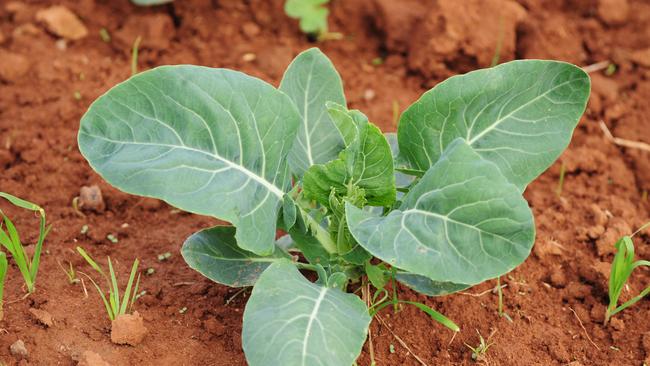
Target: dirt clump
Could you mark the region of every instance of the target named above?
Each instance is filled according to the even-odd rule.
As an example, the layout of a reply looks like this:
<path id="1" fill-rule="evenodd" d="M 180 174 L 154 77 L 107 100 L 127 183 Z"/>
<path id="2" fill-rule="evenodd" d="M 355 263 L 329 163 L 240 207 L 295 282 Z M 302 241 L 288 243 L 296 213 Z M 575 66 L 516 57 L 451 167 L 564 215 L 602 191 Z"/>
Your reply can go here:
<path id="1" fill-rule="evenodd" d="M 30 308 L 29 311 L 33 318 L 36 322 L 45 326 L 46 327 L 52 327 L 54 324 L 52 315 L 48 312 L 44 310 L 40 309 Z"/>
<path id="2" fill-rule="evenodd" d="M 86 27 L 77 16 L 76 14 L 66 7 L 58 5 L 41 10 L 36 13 L 36 20 L 42 22 L 44 24 L 48 31 L 60 37 L 70 40 L 78 40 L 88 36 L 88 31 Z"/>
<path id="3" fill-rule="evenodd" d="M 111 341 L 116 344 L 125 344 L 135 346 L 141 343 L 147 333 L 147 329 L 144 325 L 144 320 L 140 314 L 137 311 L 132 314 L 125 314 L 119 315 L 116 319 L 112 321 L 111 330 Z"/>
<path id="4" fill-rule="evenodd" d="M 101 213 L 106 209 L 101 189 L 96 185 L 92 185 L 90 186 L 85 186 L 81 187 L 79 195 L 78 204 L 78 208 L 82 210 L 95 211 L 93 212 Z"/>
<path id="5" fill-rule="evenodd" d="M 28 358 L 28 352 L 26 348 L 25 343 L 21 340 L 20 339 L 10 345 L 10 350 L 11 354 L 18 358 L 22 358 L 24 359 Z"/>

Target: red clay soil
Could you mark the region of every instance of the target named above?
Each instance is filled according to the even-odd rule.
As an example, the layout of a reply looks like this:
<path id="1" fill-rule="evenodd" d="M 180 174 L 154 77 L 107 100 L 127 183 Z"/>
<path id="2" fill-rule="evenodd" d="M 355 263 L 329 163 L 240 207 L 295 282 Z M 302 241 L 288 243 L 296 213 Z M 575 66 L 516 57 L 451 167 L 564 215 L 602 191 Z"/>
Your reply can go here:
<path id="1" fill-rule="evenodd" d="M 282 0 L 177 0 L 174 5 L 146 9 L 133 7 L 127 0 L 0 1 L 0 189 L 43 205 L 54 228 L 46 243 L 35 294 L 25 298 L 18 268 L 11 266 L 5 292 L 5 318 L 0 324 L 0 360 L 8 364 L 73 365 L 89 350 L 113 365 L 245 365 L 240 342 L 242 313 L 249 294 L 214 284 L 186 266 L 178 251 L 186 236 L 217 221 L 180 212 L 161 202 L 127 195 L 110 187 L 92 171 L 77 150 L 76 136 L 80 117 L 95 98 L 130 75 L 129 47 L 139 34 L 143 37 L 139 61 L 140 69 L 181 63 L 238 69 L 277 84 L 290 60 L 301 50 L 314 46 L 282 12 Z M 503 278 L 506 311 L 513 321 L 498 317 L 494 280 L 462 293 L 431 299 L 401 287 L 399 296 L 424 302 L 453 319 L 463 329 L 456 336 L 411 307 L 395 314 L 387 308 L 371 328 L 377 365 L 419 365 L 415 355 L 428 365 L 473 364 L 468 346 L 478 344 L 477 330 L 493 344 L 483 362 L 496 365 L 641 365 L 650 361 L 650 301 L 646 299 L 616 316 L 608 327 L 602 324 L 607 298 L 607 277 L 615 240 L 650 219 L 650 153 L 617 146 L 605 138 L 597 122 L 603 120 L 618 137 L 650 143 L 650 3 L 636 0 L 488 0 L 454 1 L 376 0 L 331 0 L 330 30 L 343 33 L 345 39 L 318 44 L 341 71 L 350 106 L 362 110 L 386 131 L 395 131 L 394 105 L 403 110 L 427 89 L 451 75 L 489 66 L 498 48 L 500 61 L 521 58 L 563 59 L 583 66 L 610 59 L 618 66 L 613 74 L 593 73 L 593 91 L 589 106 L 566 153 L 524 193 L 534 211 L 538 235 L 532 256 L 521 266 Z M 78 271 L 92 271 L 73 250 L 79 244 L 99 259 L 110 254 L 124 280 L 135 257 L 142 259 L 141 269 L 154 268 L 154 275 L 143 275 L 141 288 L 147 292 L 135 305 L 150 332 L 137 347 L 113 345 L 110 340 L 110 323 L 96 292 L 89 286 L 87 298 L 79 284 L 71 286 L 57 262 L 71 262 Z M 61 42 L 34 18 L 35 12 L 56 3 L 64 5 L 78 15 L 88 29 L 88 36 L 78 41 Z M 70 204 L 82 186 L 96 184 L 102 189 L 107 210 L 79 216 Z M 13 217 L 27 242 L 35 242 L 37 218 L 0 202 L 0 208 Z M 638 271 L 623 296 L 635 295 L 650 282 L 649 271 Z M 636 239 L 638 256 L 650 259 L 650 236 L 643 234 Z M 19 339 L 24 340 L 29 358 L 21 361 L 10 353 L 10 345 Z M 29 308 L 43 310 L 54 317 L 50 328 L 36 321 Z M 566 178 L 560 197 L 555 193 L 562 163 L 566 166 Z M 358 364 L 369 365 L 370 359 L 366 345 Z M 103 42 L 99 29 L 107 28 L 112 41 Z M 158 261 L 158 254 L 171 252 L 169 260 Z M 119 238 L 116 244 L 106 239 L 108 233 Z M 411 349 L 399 344 L 391 330 Z M 371 60 L 380 57 L 384 62 L 376 66 Z"/>

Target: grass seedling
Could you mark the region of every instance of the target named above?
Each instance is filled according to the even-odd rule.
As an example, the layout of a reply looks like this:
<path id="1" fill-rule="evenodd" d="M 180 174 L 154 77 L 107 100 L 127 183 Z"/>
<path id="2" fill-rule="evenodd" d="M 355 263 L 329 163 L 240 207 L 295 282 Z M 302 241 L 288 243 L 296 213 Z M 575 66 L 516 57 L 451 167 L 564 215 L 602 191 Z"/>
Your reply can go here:
<path id="1" fill-rule="evenodd" d="M 138 258 L 134 261 L 127 285 L 124 291 L 124 295 L 120 298 L 118 282 L 110 257 L 107 259 L 110 277 L 106 275 L 102 268 L 80 247 L 76 247 L 79 253 L 93 269 L 99 273 L 107 282 L 109 290 L 107 295 L 97 283 L 88 275 L 82 272 L 93 284 L 97 290 L 104 304 L 110 320 L 114 320 L 120 315 L 126 314 L 128 309 L 130 313 L 137 297 L 138 290 L 140 279 L 139 273 L 134 288 L 133 284 L 139 263 Z"/>
<path id="2" fill-rule="evenodd" d="M 612 264 L 609 282 L 609 304 L 606 311 L 604 322 L 606 325 L 612 316 L 634 304 L 650 293 L 650 285 L 646 288 L 638 295 L 627 301 L 621 305 L 617 306 L 620 295 L 632 272 L 639 267 L 650 267 L 650 261 L 644 260 L 634 261 L 634 245 L 632 238 L 641 231 L 650 226 L 650 221 L 630 236 L 625 236 L 617 241 L 615 245 L 617 250 Z"/>
<path id="3" fill-rule="evenodd" d="M 560 174 L 557 188 L 556 189 L 556 194 L 559 198 L 561 195 L 563 190 L 563 186 L 565 178 L 566 168 L 566 163 L 562 162 L 560 170 Z"/>
<path id="4" fill-rule="evenodd" d="M 6 193 L 0 191 L 0 197 L 4 198 L 15 206 L 32 211 L 38 212 L 40 216 L 39 234 L 32 259 L 30 260 L 21 241 L 17 230 L 12 221 L 0 210 L 0 216 L 2 216 L 6 231 L 2 226 L 2 222 L 0 222 L 0 243 L 13 257 L 24 279 L 29 294 L 35 292 L 35 283 L 40 262 L 40 258 L 44 241 L 52 226 L 46 226 L 46 219 L 45 212 L 40 206 Z"/>
<path id="5" fill-rule="evenodd" d="M 3 307 L 4 303 L 4 286 L 8 264 L 5 252 L 0 252 L 0 319 L 1 321 L 4 317 Z"/>
<path id="6" fill-rule="evenodd" d="M 487 341 L 484 339 L 478 330 L 476 330 L 479 337 L 480 342 L 475 348 L 466 343 L 465 344 L 472 352 L 472 360 L 477 362 L 484 361 L 488 350 L 494 343 L 489 343 L 489 339 L 493 336 L 494 332 L 489 336 Z"/>
<path id="7" fill-rule="evenodd" d="M 138 73 L 138 59 L 139 47 L 141 42 L 141 38 L 139 35 L 135 40 L 132 47 L 131 62 L 131 74 L 134 75 Z"/>
<path id="8" fill-rule="evenodd" d="M 75 284 L 80 282 L 80 279 L 77 277 L 76 272 L 71 262 L 68 262 L 69 266 L 68 268 L 64 267 L 57 259 L 58 266 L 63 270 L 66 275 L 68 279 L 69 284 Z"/>

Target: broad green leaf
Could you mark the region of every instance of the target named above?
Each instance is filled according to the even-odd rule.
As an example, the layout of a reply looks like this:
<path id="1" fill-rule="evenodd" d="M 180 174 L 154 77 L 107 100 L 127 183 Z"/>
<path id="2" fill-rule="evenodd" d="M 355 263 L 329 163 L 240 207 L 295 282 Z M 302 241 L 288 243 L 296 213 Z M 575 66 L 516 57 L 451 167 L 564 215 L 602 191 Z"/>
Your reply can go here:
<path id="1" fill-rule="evenodd" d="M 211 216 L 228 221 L 240 229 L 236 233 L 238 246 L 264 256 L 273 253 L 277 216 L 285 193 L 291 184 L 286 159 L 300 122 L 300 117 L 290 99 L 267 83 L 239 72 L 221 69 L 183 65 L 159 67 L 136 75 L 116 86 L 93 103 L 82 119 L 79 134 L 79 148 L 92 167 L 111 184 L 125 192 L 162 199 L 183 210 Z"/>
<path id="2" fill-rule="evenodd" d="M 333 366 L 352 365 L 358 356 L 365 341 L 371 319 L 364 303 L 356 295 L 344 293 L 338 289 L 320 286 L 312 283 L 303 277 L 290 261 L 282 261 L 273 264 L 262 274 L 254 287 L 245 309 L 242 336 L 242 344 L 249 366 Z"/>
<path id="3" fill-rule="evenodd" d="M 398 272 L 394 275 L 396 279 L 410 288 L 420 293 L 430 296 L 441 296 L 446 295 L 467 289 L 471 285 L 460 284 L 449 282 L 444 282 L 434 281 L 424 276 L 406 272 Z"/>
<path id="4" fill-rule="evenodd" d="M 406 271 L 425 276 L 434 281 L 473 285 L 508 272 L 522 262 L 529 255 L 534 239 L 534 227 L 532 214 L 526 202 L 513 184 L 509 183 L 492 162 L 483 159 L 461 138 L 450 145 L 438 161 L 405 196 L 400 208 L 383 217 L 376 217 L 351 205 L 347 205 L 347 220 L 352 234 L 359 243 L 372 254 L 388 263 Z"/>
<path id="5" fill-rule="evenodd" d="M 357 135 L 352 139 L 346 139 L 350 143 L 341 153 L 339 158 L 325 164 L 320 164 L 310 167 L 303 179 L 303 188 L 306 196 L 317 201 L 323 205 L 328 206 L 332 189 L 340 196 L 344 196 L 350 192 L 350 188 L 355 186 L 363 189 L 367 203 L 373 206 L 390 206 L 395 200 L 396 192 L 393 162 L 390 147 L 379 128 L 368 122 L 354 122 L 350 117 L 350 123 L 355 123 L 359 130 L 346 135 Z"/>
<path id="6" fill-rule="evenodd" d="M 326 33 L 328 28 L 327 19 L 329 11 L 324 5 L 330 1 L 328 0 L 286 0 L 284 8 L 286 13 L 289 17 L 301 20 L 300 21 L 300 29 L 306 33 L 313 33 L 317 34 Z"/>
<path id="7" fill-rule="evenodd" d="M 232 287 L 241 287 L 252 286 L 264 270 L 273 263 L 290 257 L 277 247 L 270 256 L 263 257 L 239 248 L 235 239 L 235 228 L 231 226 L 216 226 L 211 228 L 202 230 L 190 236 L 183 245 L 181 252 L 184 259 L 189 266 L 213 281 Z"/>
<path id="8" fill-rule="evenodd" d="M 585 108 L 590 93 L 590 81 L 588 75 L 580 68 L 563 62 L 532 60 L 522 60 L 507 63 L 488 69 L 474 71 L 467 74 L 449 78 L 426 93 L 402 114 L 398 128 L 400 153 L 411 168 L 424 171 L 437 162 L 444 150 L 457 138 L 462 138 L 484 158 L 495 163 L 504 176 L 521 191 L 534 179 L 551 165 L 568 145 L 572 134 Z"/>
<path id="9" fill-rule="evenodd" d="M 386 269 L 384 264 L 374 265 L 367 261 L 364 266 L 366 274 L 367 274 L 368 278 L 374 287 L 378 289 L 383 289 L 386 284 L 386 278 L 385 273 Z"/>
<path id="10" fill-rule="evenodd" d="M 301 119 L 301 123 L 288 159 L 293 174 L 300 178 L 309 167 L 315 164 L 322 164 L 333 160 L 344 147 L 343 141 L 327 113 L 326 102 L 330 101 L 342 105 L 346 104 L 342 83 L 339 75 L 330 60 L 318 48 L 312 48 L 298 55 L 287 68 L 280 85 L 280 90 L 289 96 L 298 109 Z"/>

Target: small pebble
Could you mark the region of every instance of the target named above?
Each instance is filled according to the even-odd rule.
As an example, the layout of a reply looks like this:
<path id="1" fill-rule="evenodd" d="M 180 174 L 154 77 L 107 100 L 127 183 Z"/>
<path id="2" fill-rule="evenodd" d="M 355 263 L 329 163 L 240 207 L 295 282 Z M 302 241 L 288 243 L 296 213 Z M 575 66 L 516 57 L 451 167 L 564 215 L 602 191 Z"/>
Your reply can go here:
<path id="1" fill-rule="evenodd" d="M 28 356 L 28 352 L 23 341 L 21 340 L 17 340 L 17 341 L 13 343 L 10 347 L 10 353 L 15 356 L 21 358 L 27 358 Z"/>

